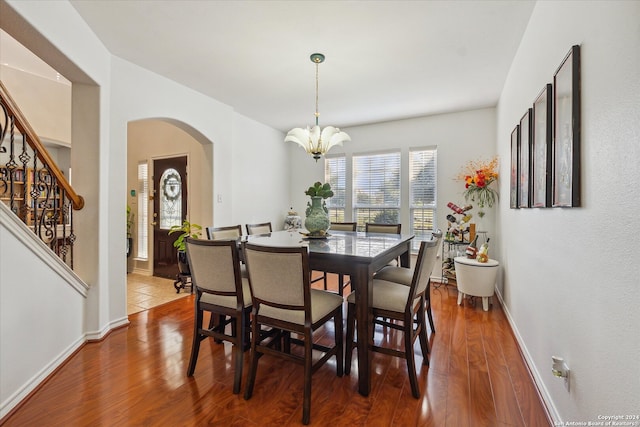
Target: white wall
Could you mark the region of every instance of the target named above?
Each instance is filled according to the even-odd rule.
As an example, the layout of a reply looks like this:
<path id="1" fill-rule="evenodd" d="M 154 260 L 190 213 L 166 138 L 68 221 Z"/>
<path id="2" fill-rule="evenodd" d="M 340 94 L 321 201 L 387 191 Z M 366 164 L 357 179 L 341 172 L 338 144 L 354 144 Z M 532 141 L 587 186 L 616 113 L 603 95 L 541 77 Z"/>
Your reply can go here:
<path id="1" fill-rule="evenodd" d="M 637 170 L 640 160 L 640 1 L 543 1 L 537 3 L 508 76 L 498 109 L 498 151 L 503 159 L 509 158 L 511 131 L 546 83 L 551 82 L 553 74 L 572 45 L 580 43 L 582 60 L 582 154 L 581 158 L 582 208 L 510 210 L 507 202 L 500 204 L 498 221 L 502 246 L 501 256 L 504 275 L 502 294 L 510 318 L 556 421 L 598 421 L 598 415 L 637 414 L 640 407 L 640 335 L 637 330 L 640 323 L 640 263 L 637 258 L 640 200 L 635 191 L 640 185 Z M 570 391 L 565 390 L 563 381 L 551 376 L 551 355 L 563 356 L 571 369 Z M 505 201 L 508 194 L 509 180 L 501 180 L 500 189 Z"/>
<path id="2" fill-rule="evenodd" d="M 243 233 L 246 233 L 245 224 L 271 221 L 274 230 L 283 229 L 284 218 L 289 208 L 290 185 L 288 171 L 290 163 L 290 154 L 282 132 L 275 130 L 237 113 L 233 123 L 234 141 L 232 162 L 235 166 L 233 173 L 224 178 L 232 185 L 231 198 L 232 210 L 230 218 L 214 214 L 214 226 L 242 224 Z M 216 192 L 213 205 L 219 206 Z M 226 203 L 223 195 L 222 203 Z"/>
<path id="3" fill-rule="evenodd" d="M 20 223 L 4 204 L 0 203 L 0 277 L 0 420 L 4 417 L 12 408 L 29 394 L 34 384 L 45 379 L 56 367 L 73 353 L 84 341 L 83 326 L 84 306 L 86 289 L 79 292 L 68 284 L 67 275 L 54 273 L 46 261 L 49 250 L 29 231 L 19 230 L 27 227 Z M 32 247 L 36 248 L 44 257 L 33 256 Z M 18 237 L 25 237 L 26 243 Z"/>
<path id="4" fill-rule="evenodd" d="M 447 226 L 446 215 L 452 211 L 446 206 L 449 200 L 459 205 L 464 205 L 464 183 L 455 179 L 468 161 L 482 159 L 489 160 L 496 154 L 495 109 L 488 108 L 476 110 L 387 122 L 341 129 L 348 133 L 352 140 L 344 143 L 343 147 L 333 148 L 329 154 L 345 152 L 348 164 L 353 154 L 392 150 L 397 149 L 401 151 L 403 172 L 408 166 L 408 154 L 410 148 L 436 146 L 438 159 L 437 183 L 437 226 L 444 230 Z M 296 144 L 290 143 L 290 148 L 292 159 L 290 176 L 292 193 L 291 198 L 294 208 L 303 215 L 308 199 L 304 192 L 315 181 L 324 181 L 324 159 L 317 162 Z M 408 182 L 407 174 L 403 173 L 402 186 L 403 196 L 401 214 L 404 230 L 409 231 Z M 496 206 L 488 210 L 485 218 L 490 237 L 493 233 Z M 348 169 L 346 174 L 350 176 L 352 170 Z M 510 159 L 507 155 L 502 164 Z M 506 169 L 502 166 L 503 174 Z"/>

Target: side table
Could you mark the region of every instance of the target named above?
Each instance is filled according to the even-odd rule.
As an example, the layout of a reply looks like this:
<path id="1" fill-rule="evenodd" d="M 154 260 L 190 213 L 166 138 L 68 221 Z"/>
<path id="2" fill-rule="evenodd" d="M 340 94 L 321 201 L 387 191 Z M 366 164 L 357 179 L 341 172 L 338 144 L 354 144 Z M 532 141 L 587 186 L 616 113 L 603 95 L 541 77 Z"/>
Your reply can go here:
<path id="1" fill-rule="evenodd" d="M 463 256 L 454 258 L 458 291 L 458 304 L 460 305 L 464 296 L 466 295 L 482 297 L 483 307 L 484 311 L 488 311 L 489 299 L 494 294 L 499 262 L 490 258 L 487 263 L 481 263 L 474 259 L 470 259 Z"/>

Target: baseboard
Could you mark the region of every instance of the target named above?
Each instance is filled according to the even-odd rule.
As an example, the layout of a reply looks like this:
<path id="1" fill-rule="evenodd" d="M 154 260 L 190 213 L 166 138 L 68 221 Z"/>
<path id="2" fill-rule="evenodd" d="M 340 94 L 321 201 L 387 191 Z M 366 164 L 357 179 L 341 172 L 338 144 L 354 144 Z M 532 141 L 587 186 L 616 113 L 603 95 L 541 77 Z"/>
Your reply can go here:
<path id="1" fill-rule="evenodd" d="M 116 329 L 129 325 L 128 317 L 124 317 L 113 321 L 109 323 L 103 328 L 97 331 L 87 332 L 85 335 L 86 340 L 89 342 L 94 342 L 103 340 L 110 332 Z"/>
<path id="2" fill-rule="evenodd" d="M 58 371 L 85 343 L 84 337 L 79 337 L 76 341 L 54 359 L 49 362 L 44 368 L 28 381 L 0 405 L 0 425 L 2 425 L 6 419 L 20 407 L 36 392 L 52 377 L 54 373 Z"/>
<path id="3" fill-rule="evenodd" d="M 527 368 L 536 388 L 538 394 L 543 403 L 550 425 L 560 425 L 561 418 L 545 385 L 536 366 L 514 321 L 499 291 L 496 286 L 495 293 L 510 326 L 512 332 L 517 342 L 519 350 L 525 362 Z"/>

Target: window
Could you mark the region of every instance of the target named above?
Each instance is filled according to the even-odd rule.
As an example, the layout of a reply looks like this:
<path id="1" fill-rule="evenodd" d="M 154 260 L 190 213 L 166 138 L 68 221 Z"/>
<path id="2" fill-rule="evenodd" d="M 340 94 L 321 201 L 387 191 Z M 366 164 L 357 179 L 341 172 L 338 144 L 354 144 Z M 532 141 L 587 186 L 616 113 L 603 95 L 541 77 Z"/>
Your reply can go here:
<path id="1" fill-rule="evenodd" d="M 434 229 L 434 225 L 436 211 L 437 151 L 434 147 L 430 149 L 411 150 L 409 158 L 409 189 L 410 227 L 411 233 L 416 236 L 414 242 L 419 244 L 419 242 L 429 236 Z"/>
<path id="2" fill-rule="evenodd" d="M 359 155 L 353 155 L 353 197 L 354 219 L 358 224 L 358 230 L 364 230 L 365 222 L 386 223 L 400 223 L 400 152 L 379 154 Z"/>
<path id="3" fill-rule="evenodd" d="M 148 205 L 149 196 L 148 173 L 148 165 L 146 161 L 138 164 L 138 188 L 137 235 L 137 258 L 146 260 L 148 257 Z"/>
<path id="4" fill-rule="evenodd" d="M 339 157 L 330 157 L 325 159 L 325 182 L 330 183 L 334 196 L 327 200 L 327 207 L 329 210 L 329 217 L 332 222 L 345 222 L 345 216 L 346 184 L 346 159 L 343 155 Z"/>

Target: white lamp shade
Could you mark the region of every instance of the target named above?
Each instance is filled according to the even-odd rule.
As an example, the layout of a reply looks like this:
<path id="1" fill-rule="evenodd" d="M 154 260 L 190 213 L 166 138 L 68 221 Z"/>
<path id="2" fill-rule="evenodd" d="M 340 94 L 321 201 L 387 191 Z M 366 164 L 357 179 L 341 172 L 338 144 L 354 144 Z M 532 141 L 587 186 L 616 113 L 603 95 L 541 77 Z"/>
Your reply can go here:
<path id="1" fill-rule="evenodd" d="M 304 148 L 307 153 L 317 155 L 324 155 L 333 147 L 337 145 L 342 145 L 343 142 L 351 140 L 348 134 L 339 130 L 339 128 L 328 126 L 321 130 L 319 125 L 309 128 L 295 128 L 289 131 L 285 138 L 284 142 L 295 142 Z"/>

